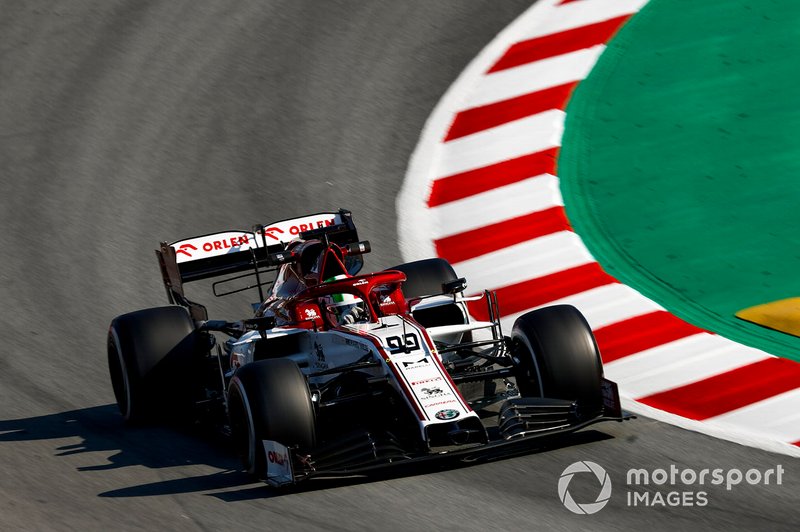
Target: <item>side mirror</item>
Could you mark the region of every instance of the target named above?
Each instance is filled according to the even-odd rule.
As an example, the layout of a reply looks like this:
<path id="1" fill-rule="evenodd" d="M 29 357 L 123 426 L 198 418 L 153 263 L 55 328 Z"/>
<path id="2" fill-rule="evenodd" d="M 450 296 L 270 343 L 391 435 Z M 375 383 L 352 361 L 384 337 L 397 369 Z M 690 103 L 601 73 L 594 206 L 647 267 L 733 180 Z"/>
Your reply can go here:
<path id="1" fill-rule="evenodd" d="M 442 284 L 443 294 L 448 294 L 453 295 L 457 293 L 463 292 L 467 287 L 467 282 L 465 278 L 458 278 L 458 279 L 444 283 Z"/>
<path id="2" fill-rule="evenodd" d="M 242 320 L 244 326 L 246 330 L 250 330 L 265 331 L 274 328 L 276 325 L 276 321 L 274 317 L 270 316 L 261 317 L 253 318 Z"/>
<path id="3" fill-rule="evenodd" d="M 268 263 L 275 266 L 295 261 L 299 257 L 296 253 L 288 251 L 280 252 L 268 254 Z"/>
<path id="4" fill-rule="evenodd" d="M 346 250 L 348 255 L 358 255 L 368 253 L 371 251 L 371 246 L 369 241 L 366 240 L 347 244 L 344 246 Z"/>

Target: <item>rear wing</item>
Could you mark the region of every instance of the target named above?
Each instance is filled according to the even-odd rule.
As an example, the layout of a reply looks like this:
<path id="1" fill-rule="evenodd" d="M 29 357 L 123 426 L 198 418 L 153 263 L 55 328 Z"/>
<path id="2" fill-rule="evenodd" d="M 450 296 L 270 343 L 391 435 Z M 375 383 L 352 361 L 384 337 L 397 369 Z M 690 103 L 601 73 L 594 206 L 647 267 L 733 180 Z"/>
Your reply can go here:
<path id="1" fill-rule="evenodd" d="M 285 250 L 289 243 L 299 240 L 319 239 L 343 245 L 358 241 L 358 235 L 350 211 L 341 209 L 337 212 L 324 212 L 253 227 L 253 231 L 232 230 L 203 235 L 180 240 L 170 243 L 162 242 L 156 251 L 169 302 L 188 307 L 195 320 L 207 320 L 207 311 L 202 305 L 189 301 L 184 294 L 184 283 L 239 273 L 250 269 L 256 277 L 257 286 L 261 286 L 259 267 L 275 267 L 279 262 L 272 262 L 270 255 Z"/>

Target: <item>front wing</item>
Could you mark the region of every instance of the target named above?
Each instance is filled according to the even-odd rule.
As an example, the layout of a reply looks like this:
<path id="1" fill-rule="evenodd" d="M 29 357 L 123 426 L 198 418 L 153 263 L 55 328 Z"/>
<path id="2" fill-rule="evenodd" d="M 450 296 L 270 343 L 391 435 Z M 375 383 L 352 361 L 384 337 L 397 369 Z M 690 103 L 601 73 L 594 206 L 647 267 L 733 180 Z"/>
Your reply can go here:
<path id="1" fill-rule="evenodd" d="M 352 434 L 332 444 L 317 450 L 311 455 L 300 455 L 293 449 L 288 449 L 277 442 L 264 441 L 265 447 L 276 450 L 273 456 L 284 456 L 287 460 L 273 461 L 267 460 L 266 480 L 272 486 L 282 486 L 313 478 L 326 478 L 366 476 L 388 473 L 399 467 L 405 468 L 436 463 L 444 466 L 482 462 L 511 457 L 530 452 L 538 447 L 556 447 L 564 442 L 564 436 L 577 432 L 591 425 L 606 421 L 622 421 L 634 417 L 621 410 L 616 385 L 612 381 L 603 380 L 604 404 L 602 411 L 588 417 L 575 417 L 568 422 L 534 421 L 534 428 L 530 430 L 530 422 L 527 430 L 505 430 L 505 437 L 497 437 L 498 431 L 494 430 L 495 438 L 490 437 L 487 442 L 451 446 L 445 449 L 439 448 L 426 452 L 408 451 L 389 435 L 365 431 Z M 558 400 L 536 399 L 531 401 L 532 406 L 537 412 L 549 406 L 555 409 L 561 409 L 572 402 Z M 520 416 L 509 415 L 504 423 L 501 410 L 500 425 L 517 423 Z M 522 408 L 526 405 L 523 399 Z"/>

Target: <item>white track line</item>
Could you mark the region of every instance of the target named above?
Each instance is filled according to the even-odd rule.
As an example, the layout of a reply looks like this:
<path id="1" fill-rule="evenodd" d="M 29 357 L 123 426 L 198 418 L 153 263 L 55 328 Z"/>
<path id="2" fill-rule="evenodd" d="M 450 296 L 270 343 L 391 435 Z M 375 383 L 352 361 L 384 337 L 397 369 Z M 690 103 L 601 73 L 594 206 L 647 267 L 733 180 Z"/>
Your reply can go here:
<path id="1" fill-rule="evenodd" d="M 424 126 L 419 142 L 410 160 L 404 183 L 397 197 L 398 235 L 398 244 L 405 259 L 410 261 L 435 256 L 435 249 L 429 237 L 433 223 L 427 208 L 427 202 L 431 181 L 444 175 L 434 175 L 438 170 L 441 159 L 441 141 L 455 114 L 464 108 L 464 101 L 468 92 L 463 88 L 477 86 L 479 81 L 511 43 L 523 40 L 525 33 L 545 20 L 556 4 L 556 0 L 540 0 L 507 27 L 475 57 L 445 93 Z"/>
<path id="2" fill-rule="evenodd" d="M 631 355 L 604 365 L 607 375 L 624 387 L 626 394 L 634 398 L 640 398 L 696 382 L 770 357 L 762 351 L 733 343 L 721 337 L 707 333 L 700 333 Z"/>
<path id="3" fill-rule="evenodd" d="M 724 428 L 746 426 L 755 432 L 769 434 L 777 438 L 792 442 L 800 441 L 800 393 L 800 389 L 795 389 L 707 420 L 708 423 Z"/>
<path id="4" fill-rule="evenodd" d="M 565 304 L 574 306 L 579 309 L 594 330 L 648 313 L 664 309 L 655 303 L 642 297 L 640 293 L 628 286 L 616 283 L 602 286 L 547 303 L 534 308 L 541 308 L 545 306 Z M 500 320 L 504 330 L 510 331 L 514 320 L 529 310 L 509 315 Z"/>
<path id="5" fill-rule="evenodd" d="M 529 280 L 545 276 L 565 269 L 565 265 L 580 266 L 594 261 L 590 254 L 580 243 L 580 238 L 572 231 L 563 231 L 501 249 L 495 252 L 453 264 L 458 275 L 468 279 L 470 292 L 496 289 L 517 284 Z"/>
<path id="6" fill-rule="evenodd" d="M 555 57 L 545 59 L 492 73 L 486 76 L 485 80 L 468 97 L 465 101 L 465 108 L 472 108 L 490 104 L 572 82 L 584 79 L 588 74 L 605 48 L 604 44 L 581 50 Z"/>
<path id="7" fill-rule="evenodd" d="M 547 35 L 584 26 L 637 12 L 646 4 L 648 0 L 582 0 L 572 3 L 568 3 L 558 7 L 559 16 L 545 21 L 541 24 L 533 24 L 526 30 L 520 32 L 518 41 Z M 557 2 L 550 0 L 545 2 L 551 10 Z"/>
<path id="8" fill-rule="evenodd" d="M 435 207 L 431 209 L 437 223 L 431 228 L 432 238 L 439 239 L 508 220 L 534 212 L 540 211 L 556 206 L 563 206 L 558 178 L 549 174 L 543 174 L 472 196 Z"/>
<path id="9" fill-rule="evenodd" d="M 666 423 L 682 428 L 740 444 L 795 457 L 800 457 L 800 448 L 788 442 L 799 441 L 775 436 L 772 432 L 766 433 L 755 427 L 751 428 L 744 425 L 735 425 L 727 423 L 710 421 L 698 421 L 686 418 L 657 409 L 631 399 L 621 392 L 621 398 L 624 409 Z M 800 398 L 794 397 L 794 405 L 800 403 Z M 762 412 L 768 415 L 768 412 Z"/>
<path id="10" fill-rule="evenodd" d="M 443 145 L 441 156 L 441 167 L 448 169 L 447 175 L 457 174 L 554 147 L 560 146 L 565 112 L 558 110 L 551 110 L 527 117 L 486 130 L 453 140 Z"/>

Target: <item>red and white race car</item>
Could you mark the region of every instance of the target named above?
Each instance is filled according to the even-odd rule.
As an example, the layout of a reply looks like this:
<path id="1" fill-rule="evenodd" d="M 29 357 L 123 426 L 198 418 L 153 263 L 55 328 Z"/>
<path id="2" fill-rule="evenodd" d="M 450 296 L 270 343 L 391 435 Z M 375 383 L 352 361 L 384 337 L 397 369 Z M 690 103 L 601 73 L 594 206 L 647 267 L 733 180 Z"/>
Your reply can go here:
<path id="1" fill-rule="evenodd" d="M 338 210 L 260 226 L 251 231 L 229 231 L 162 244 L 157 252 L 170 305 L 121 315 L 111 322 L 108 339 L 108 360 L 115 395 L 124 418 L 132 423 L 175 418 L 216 422 L 230 436 L 248 471 L 277 486 L 320 475 L 353 475 L 409 463 L 451 458 L 471 461 L 525 449 L 531 441 L 563 435 L 599 421 L 623 419 L 615 384 L 603 378 L 602 362 L 591 330 L 577 308 L 563 305 L 541 308 L 519 317 L 508 337 L 502 332 L 494 293 L 465 296 L 466 283 L 445 260 L 437 258 L 415 261 L 373 273 L 359 274 L 370 243 L 359 240 L 350 211 Z M 206 307 L 185 297 L 184 284 L 213 277 L 217 297 L 246 290 L 258 291 L 260 302 L 253 316 L 239 321 L 208 320 Z M 487 304 L 489 321 L 475 321 L 467 312 L 467 302 L 482 299 Z"/>

